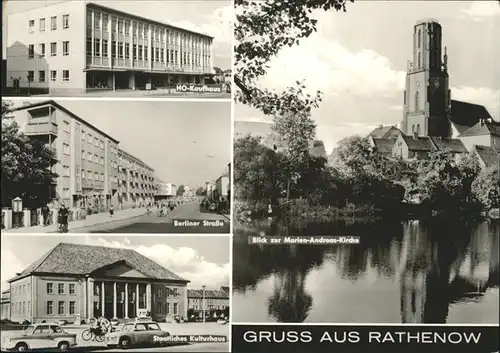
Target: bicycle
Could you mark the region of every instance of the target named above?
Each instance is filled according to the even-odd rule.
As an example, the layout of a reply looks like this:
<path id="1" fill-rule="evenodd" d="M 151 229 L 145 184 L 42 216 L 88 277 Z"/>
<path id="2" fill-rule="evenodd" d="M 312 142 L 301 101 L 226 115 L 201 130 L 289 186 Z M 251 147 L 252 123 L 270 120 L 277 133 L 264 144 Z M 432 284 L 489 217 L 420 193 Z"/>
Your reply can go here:
<path id="1" fill-rule="evenodd" d="M 99 334 L 96 333 L 96 329 L 94 328 L 88 328 L 88 329 L 83 330 L 81 335 L 83 340 L 86 341 L 91 341 L 89 340 L 100 342 L 98 343 L 104 342 L 106 333 L 101 330 Z"/>

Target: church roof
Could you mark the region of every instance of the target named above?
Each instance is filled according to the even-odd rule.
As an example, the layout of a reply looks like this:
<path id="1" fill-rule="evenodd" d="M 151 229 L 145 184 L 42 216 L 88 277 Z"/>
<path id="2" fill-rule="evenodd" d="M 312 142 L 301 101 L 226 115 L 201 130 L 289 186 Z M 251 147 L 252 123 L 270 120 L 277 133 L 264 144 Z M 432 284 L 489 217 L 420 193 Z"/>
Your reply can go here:
<path id="1" fill-rule="evenodd" d="M 409 151 L 411 151 L 432 152 L 436 150 L 436 148 L 428 137 L 416 137 L 405 135 L 401 135 L 406 144 L 407 144 Z"/>
<path id="2" fill-rule="evenodd" d="M 479 122 L 470 128 L 463 132 L 460 136 L 461 137 L 473 136 L 486 135 L 491 135 L 500 137 L 500 123 L 492 121 L 479 121 Z"/>
<path id="3" fill-rule="evenodd" d="M 499 162 L 500 151 L 496 151 L 494 148 L 487 146 L 480 146 L 476 145 L 474 147 L 478 156 L 484 163 L 487 167 L 489 167 L 498 166 Z"/>
<path id="4" fill-rule="evenodd" d="M 453 153 L 466 153 L 467 151 L 466 147 L 464 145 L 461 140 L 457 139 L 446 138 L 436 137 L 429 137 L 432 141 L 432 143 L 436 146 L 438 150 L 443 151 L 447 151 Z"/>
<path id="5" fill-rule="evenodd" d="M 88 275 L 97 270 L 114 264 L 118 262 L 125 262 L 136 270 L 153 279 L 189 282 L 148 258 L 134 250 L 130 249 L 117 248 L 79 244 L 59 243 L 59 244 L 15 277 L 9 280 L 10 282 L 31 274 L 38 273 L 46 273 L 76 275 L 82 276 Z"/>
<path id="6" fill-rule="evenodd" d="M 387 125 L 385 126 L 380 126 L 373 130 L 369 135 L 370 136 L 374 138 L 386 138 L 390 137 L 390 132 L 395 130 L 399 130 L 398 128 L 392 125 Z"/>
<path id="7" fill-rule="evenodd" d="M 377 150 L 382 153 L 392 153 L 392 149 L 394 145 L 395 141 L 395 139 L 381 138 L 372 138 L 372 140 Z"/>
<path id="8" fill-rule="evenodd" d="M 456 126 L 464 126 L 471 127 L 478 123 L 482 119 L 488 119 L 492 118 L 486 108 L 482 105 L 474 104 L 466 102 L 454 100 L 451 100 L 451 108 L 450 121 Z"/>

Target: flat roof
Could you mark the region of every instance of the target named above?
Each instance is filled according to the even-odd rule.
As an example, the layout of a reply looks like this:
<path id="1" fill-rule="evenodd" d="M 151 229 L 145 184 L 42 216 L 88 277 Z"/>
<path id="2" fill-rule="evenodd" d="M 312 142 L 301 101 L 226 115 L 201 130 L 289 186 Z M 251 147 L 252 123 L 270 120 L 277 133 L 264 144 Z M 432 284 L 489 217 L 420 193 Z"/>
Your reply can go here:
<path id="1" fill-rule="evenodd" d="M 92 2 L 86 2 L 87 7 L 94 7 L 98 9 L 114 12 L 121 15 L 130 17 L 144 21 L 151 22 L 161 26 L 164 26 L 191 33 L 205 37 L 210 39 L 214 39 L 214 37 L 204 33 L 198 32 L 183 28 L 172 25 L 167 23 L 154 20 L 140 16 L 132 14 L 113 8 L 105 6 Z"/>
<path id="2" fill-rule="evenodd" d="M 89 126 L 109 139 L 118 144 L 120 142 L 108 134 L 96 127 L 92 124 L 83 119 L 53 100 L 47 100 L 36 103 L 32 103 L 20 106 L 11 110 L 16 111 L 46 106 L 44 105 L 52 105 L 63 111 L 70 116 L 75 119 Z"/>
<path id="3" fill-rule="evenodd" d="M 150 169 L 152 171 L 154 171 L 154 168 L 153 168 L 139 158 L 128 152 L 119 147 L 118 148 L 118 152 L 130 157 L 134 159 L 138 162 L 142 164 L 146 167 Z"/>

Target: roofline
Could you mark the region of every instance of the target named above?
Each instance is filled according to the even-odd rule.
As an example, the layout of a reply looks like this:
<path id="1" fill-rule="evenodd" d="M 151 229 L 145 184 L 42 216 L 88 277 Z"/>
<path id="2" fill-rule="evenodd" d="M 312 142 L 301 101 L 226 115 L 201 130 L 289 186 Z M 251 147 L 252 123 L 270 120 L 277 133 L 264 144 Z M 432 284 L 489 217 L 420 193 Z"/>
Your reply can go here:
<path id="1" fill-rule="evenodd" d="M 163 22 L 158 21 L 144 17 L 132 14 L 119 10 L 105 6 L 92 2 L 87 2 L 86 5 L 88 7 L 94 7 L 103 10 L 107 10 L 114 13 L 127 16 L 145 21 L 154 23 L 158 25 L 164 26 L 194 34 L 213 40 L 215 38 L 207 34 L 198 32 L 191 30 L 179 27 Z"/>
<path id="2" fill-rule="evenodd" d="M 138 161 L 148 168 L 152 171 L 154 172 L 155 171 L 154 168 L 153 168 L 143 161 L 137 157 L 130 153 L 126 151 L 119 147 L 118 148 L 118 152 L 126 155 L 129 156 Z"/>
<path id="3" fill-rule="evenodd" d="M 35 108 L 40 107 L 46 105 L 53 105 L 64 112 L 69 115 L 73 118 L 91 127 L 103 135 L 117 144 L 119 144 L 119 141 L 109 135 L 92 124 L 83 119 L 55 101 L 53 100 L 47 100 L 36 103 L 32 103 L 15 108 L 11 109 L 11 111 L 19 111 L 27 109 Z"/>

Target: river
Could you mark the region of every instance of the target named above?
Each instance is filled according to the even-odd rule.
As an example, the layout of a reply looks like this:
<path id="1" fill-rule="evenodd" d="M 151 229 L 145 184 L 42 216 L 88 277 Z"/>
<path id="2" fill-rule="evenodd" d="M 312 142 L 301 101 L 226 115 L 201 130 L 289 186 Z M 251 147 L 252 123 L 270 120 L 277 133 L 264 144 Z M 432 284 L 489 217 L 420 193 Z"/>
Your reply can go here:
<path id="1" fill-rule="evenodd" d="M 232 322 L 242 322 L 386 323 L 412 323 L 499 324 L 499 251 L 500 223 L 496 221 L 477 223 L 433 219 L 425 221 L 384 221 L 378 222 L 340 221 L 330 224 L 311 224 L 301 227 L 293 227 L 266 220 L 256 221 L 251 224 L 235 225 L 233 247 L 233 279 Z M 360 237 L 360 245 L 249 245 L 247 237 L 256 235 L 291 236 L 332 235 Z"/>

